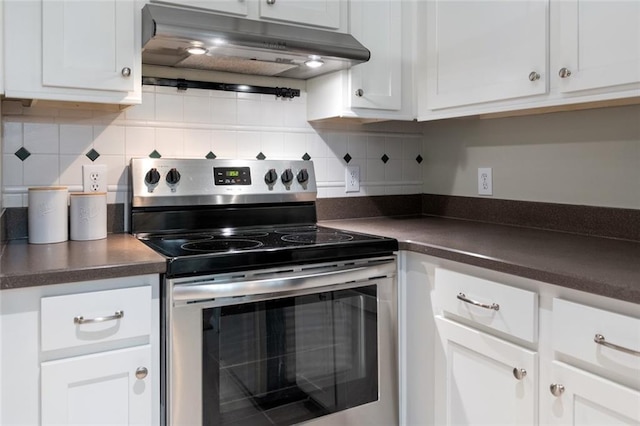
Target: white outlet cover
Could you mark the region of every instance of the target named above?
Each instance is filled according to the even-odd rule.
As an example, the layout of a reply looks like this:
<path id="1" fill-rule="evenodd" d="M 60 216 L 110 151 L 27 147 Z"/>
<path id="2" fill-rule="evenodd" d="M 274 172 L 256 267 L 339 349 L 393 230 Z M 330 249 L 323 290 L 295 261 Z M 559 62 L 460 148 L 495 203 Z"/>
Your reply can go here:
<path id="1" fill-rule="evenodd" d="M 492 168 L 478 168 L 478 195 L 493 195 L 492 186 Z"/>
<path id="2" fill-rule="evenodd" d="M 345 192 L 349 193 L 350 192 L 360 192 L 360 166 L 347 166 L 345 170 Z"/>
<path id="3" fill-rule="evenodd" d="M 87 165 L 83 165 L 82 171 L 83 175 L 83 192 L 107 192 L 107 185 L 108 181 L 107 176 L 107 166 L 104 164 L 91 164 Z"/>

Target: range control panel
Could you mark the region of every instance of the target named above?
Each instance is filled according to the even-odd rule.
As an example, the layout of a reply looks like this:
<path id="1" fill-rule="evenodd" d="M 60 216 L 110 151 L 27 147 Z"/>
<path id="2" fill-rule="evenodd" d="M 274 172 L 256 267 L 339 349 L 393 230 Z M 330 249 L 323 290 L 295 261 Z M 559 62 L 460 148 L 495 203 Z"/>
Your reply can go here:
<path id="1" fill-rule="evenodd" d="M 169 159 L 135 158 L 131 160 L 130 171 L 132 198 L 132 206 L 200 205 L 210 204 L 259 203 L 315 200 L 317 190 L 314 170 L 312 161 L 292 160 L 241 160 Z"/>

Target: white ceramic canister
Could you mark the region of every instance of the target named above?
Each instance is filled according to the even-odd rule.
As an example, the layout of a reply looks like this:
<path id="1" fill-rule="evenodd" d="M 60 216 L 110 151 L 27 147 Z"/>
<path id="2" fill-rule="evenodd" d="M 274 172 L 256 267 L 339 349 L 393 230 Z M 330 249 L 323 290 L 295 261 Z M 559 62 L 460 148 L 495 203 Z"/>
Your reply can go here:
<path id="1" fill-rule="evenodd" d="M 34 244 L 42 244 L 62 242 L 68 240 L 68 187 L 32 187 L 28 189 L 28 242 Z"/>
<path id="2" fill-rule="evenodd" d="M 104 192 L 83 192 L 79 193 L 70 193 L 70 223 L 71 229 L 70 234 L 71 240 L 95 240 L 107 238 L 107 223 L 106 200 L 107 194 Z"/>

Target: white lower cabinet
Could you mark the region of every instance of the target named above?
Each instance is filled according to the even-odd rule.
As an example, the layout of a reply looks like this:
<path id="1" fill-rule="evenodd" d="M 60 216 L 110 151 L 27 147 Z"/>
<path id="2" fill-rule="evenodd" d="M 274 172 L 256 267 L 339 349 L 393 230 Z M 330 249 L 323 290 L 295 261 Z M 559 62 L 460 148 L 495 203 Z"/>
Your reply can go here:
<path id="1" fill-rule="evenodd" d="M 42 425 L 96 425 L 100 424 L 119 425 L 151 425 L 151 397 L 149 375 L 151 359 L 151 349 L 149 345 L 135 347 L 46 362 L 41 364 L 41 381 Z"/>
<path id="2" fill-rule="evenodd" d="M 640 317 L 638 305 L 430 256 L 402 251 L 401 255 L 400 388 L 401 425 L 410 426 L 445 425 L 640 425 Z"/>
<path id="3" fill-rule="evenodd" d="M 553 361 L 551 378 L 555 381 L 549 385 L 548 389 L 553 398 L 550 408 L 550 424 L 591 426 L 636 425 L 640 424 L 640 391 L 622 385 L 558 361 Z"/>
<path id="4" fill-rule="evenodd" d="M 152 274 L 136 276 L 7 290 L 3 290 L 0 302 L 0 346 L 3 350 L 0 365 L 2 380 L 0 387 L 1 406 L 0 425 L 156 425 L 160 424 L 159 351 L 159 276 Z"/>
<path id="5" fill-rule="evenodd" d="M 487 424 L 498 425 L 535 424 L 537 417 L 537 353 L 443 318 L 437 318 L 436 323 L 445 355 L 446 363 L 444 367 L 445 383 L 442 389 L 446 408 L 439 413 L 444 417 L 436 420 L 436 424 L 456 425 L 465 424 Z"/>

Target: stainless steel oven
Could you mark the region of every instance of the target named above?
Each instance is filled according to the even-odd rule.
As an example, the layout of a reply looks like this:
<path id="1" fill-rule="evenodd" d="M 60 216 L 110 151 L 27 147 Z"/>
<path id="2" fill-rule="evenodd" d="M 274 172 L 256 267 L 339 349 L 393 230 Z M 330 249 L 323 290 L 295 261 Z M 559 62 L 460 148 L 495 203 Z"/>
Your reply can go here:
<path id="1" fill-rule="evenodd" d="M 307 424 L 320 425 L 398 425 L 397 296 L 396 260 L 397 240 L 324 228 L 315 223 L 315 180 L 311 161 L 233 161 L 150 159 L 132 160 L 131 164 L 132 190 L 132 231 L 144 242 L 168 258 L 162 289 L 162 384 L 163 418 L 166 425 L 246 426 Z"/>

